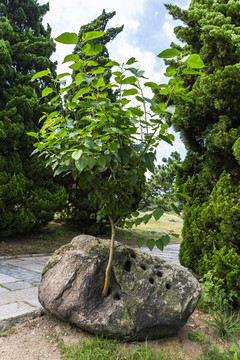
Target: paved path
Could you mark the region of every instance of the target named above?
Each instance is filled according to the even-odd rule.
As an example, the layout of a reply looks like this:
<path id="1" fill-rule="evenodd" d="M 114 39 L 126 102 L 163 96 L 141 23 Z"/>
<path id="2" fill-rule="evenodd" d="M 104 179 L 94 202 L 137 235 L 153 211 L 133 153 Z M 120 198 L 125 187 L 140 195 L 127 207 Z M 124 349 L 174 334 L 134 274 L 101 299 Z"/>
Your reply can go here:
<path id="1" fill-rule="evenodd" d="M 19 322 L 22 322 L 41 313 L 42 308 L 38 300 L 38 286 L 40 282 L 42 269 L 50 256 L 38 255 L 40 256 L 26 256 L 11 258 L 0 258 L 0 332 L 11 326 Z M 179 264 L 178 256 L 180 244 L 173 244 L 165 247 L 164 253 L 157 249 L 150 252 L 148 248 L 142 248 L 140 249 L 174 263 Z"/>

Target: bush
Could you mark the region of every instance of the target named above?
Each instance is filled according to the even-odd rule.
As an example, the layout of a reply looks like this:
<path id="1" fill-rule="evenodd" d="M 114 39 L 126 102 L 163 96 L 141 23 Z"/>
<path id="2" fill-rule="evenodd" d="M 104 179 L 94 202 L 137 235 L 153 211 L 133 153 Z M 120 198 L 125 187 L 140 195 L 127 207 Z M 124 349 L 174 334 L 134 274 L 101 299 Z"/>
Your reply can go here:
<path id="1" fill-rule="evenodd" d="M 220 286 L 228 294 L 229 300 L 232 298 L 233 302 L 240 305 L 240 213 L 240 186 L 234 183 L 230 175 L 224 172 L 213 190 L 208 200 L 201 204 L 196 197 L 191 206 L 186 206 L 183 233 L 183 240 L 180 251 L 180 260 L 182 264 L 202 275 L 207 274 L 210 270 L 213 277 L 214 284 Z M 230 294 L 234 293 L 234 297 Z"/>

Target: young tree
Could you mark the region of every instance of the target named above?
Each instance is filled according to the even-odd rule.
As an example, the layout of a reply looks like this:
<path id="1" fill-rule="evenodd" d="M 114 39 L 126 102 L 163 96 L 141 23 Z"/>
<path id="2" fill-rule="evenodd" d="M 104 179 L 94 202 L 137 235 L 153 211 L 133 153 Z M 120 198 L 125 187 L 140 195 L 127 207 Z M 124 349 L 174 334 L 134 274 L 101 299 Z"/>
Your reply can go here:
<path id="1" fill-rule="evenodd" d="M 188 87 L 185 94 L 192 94 L 195 100 L 193 104 L 181 99 L 177 99 L 177 109 L 175 115 L 170 120 L 176 131 L 179 131 L 188 151 L 186 158 L 179 173 L 179 183 L 184 193 L 192 197 L 186 204 L 184 214 L 183 241 L 181 245 L 180 256 L 182 263 L 195 271 L 199 271 L 198 262 L 204 257 L 205 259 L 212 256 L 214 248 L 218 250 L 225 244 L 229 252 L 232 248 L 239 255 L 240 249 L 228 234 L 234 233 L 235 223 L 228 222 L 228 231 L 224 232 L 218 217 L 212 217 L 213 213 L 208 206 L 209 199 L 217 191 L 225 176 L 231 184 L 228 188 L 228 195 L 230 203 L 238 190 L 240 178 L 240 170 L 238 145 L 240 133 L 239 123 L 240 103 L 239 87 L 240 81 L 239 69 L 240 55 L 240 1 L 224 0 L 192 0 L 188 10 L 181 10 L 176 6 L 166 5 L 174 19 L 181 19 L 185 26 L 175 27 L 176 37 L 187 44 L 181 48 L 172 43 L 172 46 L 182 51 L 183 56 L 196 52 L 200 54 L 206 66 L 204 71 L 205 75 L 198 78 L 189 75 L 189 78 L 182 78 L 183 86 Z M 207 218 L 212 220 L 207 226 L 200 227 Z M 231 213 L 218 215 L 229 218 Z M 233 208 L 227 207 L 226 211 L 232 212 Z M 221 242 L 216 240 L 221 233 Z M 220 196 L 217 201 L 225 201 Z M 240 221 L 235 216 L 233 221 Z M 177 69 L 179 65 L 171 64 Z M 218 208 L 224 212 L 224 207 Z M 209 210 L 208 217 L 205 213 Z"/>
<path id="2" fill-rule="evenodd" d="M 145 79 L 142 71 L 132 66 L 137 63 L 135 58 L 130 58 L 124 66 L 111 61 L 104 66 L 117 66 L 120 70 L 112 72 L 115 76 L 114 83 L 105 84 L 102 67 L 96 63 L 92 69 L 88 72 L 89 62 L 88 58 L 99 52 L 103 49 L 95 44 L 94 40 L 104 35 L 104 31 L 91 31 L 83 35 L 81 46 L 81 52 L 86 56 L 85 60 L 76 57 L 74 61 L 81 71 L 76 75 L 74 85 L 77 87 L 85 82 L 87 86 L 79 89 L 75 96 L 65 106 L 74 111 L 75 107 L 84 115 L 77 118 L 63 115 L 57 111 L 42 116 L 45 122 L 39 134 L 32 132 L 28 134 L 38 139 L 35 152 L 39 151 L 48 158 L 48 164 L 52 166 L 56 175 L 63 173 L 71 173 L 75 179 L 79 177 L 79 185 L 84 189 L 88 183 L 93 188 L 98 199 L 99 210 L 97 215 L 99 219 L 107 216 L 111 226 L 111 239 L 110 252 L 102 295 L 107 296 L 110 278 L 110 273 L 113 256 L 116 226 L 124 223 L 127 217 L 135 216 L 136 205 L 141 198 L 142 188 L 145 183 L 145 174 L 147 169 L 153 173 L 156 148 L 160 139 L 171 143 L 174 138 L 172 134 L 168 134 L 166 125 L 161 118 L 163 116 L 174 109 L 168 107 L 168 102 L 157 105 L 154 101 L 144 98 L 141 81 Z M 58 42 L 78 44 L 78 35 L 73 33 L 65 33 L 56 38 Z M 161 249 L 169 242 L 169 237 L 163 236 L 157 240 L 149 239 L 147 245 L 152 249 L 155 244 Z M 108 96 L 108 90 L 116 86 L 119 88 L 120 96 L 113 101 Z M 153 214 L 148 214 L 137 220 L 148 221 L 152 215 L 158 220 L 162 214 L 162 210 L 155 209 Z M 158 55 L 163 58 L 177 56 L 179 52 L 168 50 Z M 32 80 L 47 75 L 51 76 L 50 69 L 33 75 Z M 146 81 L 143 86 L 162 89 L 161 85 Z M 132 106 L 129 96 L 134 96 L 140 105 Z M 164 84 L 164 88 L 172 92 L 172 86 Z M 61 95 L 56 91 L 57 95 L 51 101 L 55 101 Z M 150 103 L 150 110 L 147 112 L 146 101 Z M 68 91 L 70 87 L 65 87 L 61 92 Z M 50 87 L 47 92 L 55 92 Z M 127 225 L 131 227 L 131 220 Z M 58 75 L 58 79 L 64 75 Z"/>
<path id="3" fill-rule="evenodd" d="M 143 198 L 140 205 L 145 208 L 147 206 L 156 205 L 164 210 L 169 211 L 174 207 L 177 206 L 179 210 L 183 210 L 181 204 L 176 197 L 176 193 L 174 189 L 174 186 L 176 179 L 177 172 L 181 163 L 181 158 L 179 153 L 175 151 L 170 154 L 170 157 L 166 158 L 162 158 L 163 164 L 156 167 L 154 172 L 146 183 L 146 187 L 143 194 Z"/>
<path id="4" fill-rule="evenodd" d="M 69 200 L 66 207 L 65 212 L 67 216 L 66 220 L 81 228 L 81 231 L 85 233 L 98 234 L 106 230 L 106 222 L 102 221 L 96 222 L 97 202 L 95 194 L 89 185 L 84 191 L 79 185 L 79 180 L 77 177 L 74 181 L 73 176 L 69 175 L 62 178 L 62 183 L 65 187 L 69 196 Z M 107 44 L 112 40 L 123 30 L 123 26 L 106 29 L 109 21 L 117 14 L 114 12 L 107 13 L 103 10 L 102 14 L 95 19 L 91 23 L 81 26 L 78 36 L 79 40 L 73 51 L 73 56 L 71 55 L 66 57 L 65 62 L 75 58 L 86 61 L 86 55 L 81 52 L 82 38 L 84 34 L 90 31 L 104 31 L 104 36 L 93 40 L 95 47 L 103 46 L 100 52 L 88 57 L 88 65 L 87 72 L 90 72 L 93 67 L 94 69 L 94 63 L 98 63 L 103 68 L 110 60 Z M 65 97 L 66 101 L 71 102 L 72 99 L 80 89 L 86 87 L 86 82 L 82 82 L 78 87 L 74 87 L 68 91 Z M 84 114 L 81 107 L 74 107 L 74 111 L 68 110 L 69 115 L 77 119 L 83 117 Z M 111 66 L 109 66 L 104 68 L 103 76 L 105 84 L 110 83 L 111 71 Z M 81 71 L 76 63 L 73 63 L 69 68 L 73 70 L 72 75 L 72 82 L 74 82 L 75 78 Z M 117 95 L 112 89 L 108 89 L 108 95 L 111 100 L 115 99 Z"/>
<path id="5" fill-rule="evenodd" d="M 48 9 L 48 5 L 39 6 L 34 0 L 2 0 L 0 6 L 0 143 L 0 234 L 5 235 L 27 231 L 37 224 L 44 223 L 52 219 L 55 212 L 63 206 L 66 200 L 65 189 L 53 182 L 51 170 L 45 169 L 45 162 L 36 156 L 30 157 L 33 147 L 31 139 L 26 135 L 27 131 L 39 129 L 38 121 L 43 111 L 48 111 L 47 101 L 38 102 L 42 92 L 47 85 L 49 79 L 44 79 L 40 82 L 30 82 L 32 72 L 48 68 L 54 73 L 56 64 L 52 63 L 49 59 L 56 46 L 50 38 L 51 29 L 48 27 L 46 31 L 42 24 L 42 18 Z"/>

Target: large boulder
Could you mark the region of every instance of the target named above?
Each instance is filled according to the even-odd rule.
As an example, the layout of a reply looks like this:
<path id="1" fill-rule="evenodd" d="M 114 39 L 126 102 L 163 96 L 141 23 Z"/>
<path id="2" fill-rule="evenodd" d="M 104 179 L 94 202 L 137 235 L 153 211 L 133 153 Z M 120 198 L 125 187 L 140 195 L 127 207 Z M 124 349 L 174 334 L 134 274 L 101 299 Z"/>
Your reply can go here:
<path id="1" fill-rule="evenodd" d="M 104 284 L 105 271 L 108 259 L 110 242 L 90 236 L 82 235 L 73 239 L 71 243 L 62 247 L 54 253 L 43 270 L 39 291 L 39 300 L 43 307 L 58 317 L 83 329 L 96 334 L 102 334 L 108 337 L 131 340 L 155 339 L 173 335 L 178 332 L 185 323 L 194 310 L 200 297 L 200 286 L 197 280 L 184 268 L 137 250 L 116 243 L 114 257 L 111 274 L 109 292 L 105 299 L 101 295 Z"/>

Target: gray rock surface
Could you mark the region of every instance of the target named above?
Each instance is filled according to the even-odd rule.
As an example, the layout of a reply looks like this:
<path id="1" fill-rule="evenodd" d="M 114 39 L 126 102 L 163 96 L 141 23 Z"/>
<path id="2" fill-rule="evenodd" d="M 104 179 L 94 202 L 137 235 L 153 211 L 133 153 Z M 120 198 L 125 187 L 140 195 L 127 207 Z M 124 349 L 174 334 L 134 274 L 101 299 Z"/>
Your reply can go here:
<path id="1" fill-rule="evenodd" d="M 116 243 L 108 296 L 104 299 L 101 295 L 104 283 L 105 271 L 109 254 L 109 241 L 96 238 L 91 236 L 81 235 L 73 239 L 71 243 L 62 247 L 56 251 L 47 263 L 43 270 L 41 282 L 39 288 L 39 300 L 43 307 L 58 317 L 83 329 L 96 334 L 102 334 L 109 337 L 130 340 L 155 339 L 174 335 L 181 329 L 194 310 L 200 297 L 201 290 L 198 281 L 184 268 L 143 252 Z"/>

